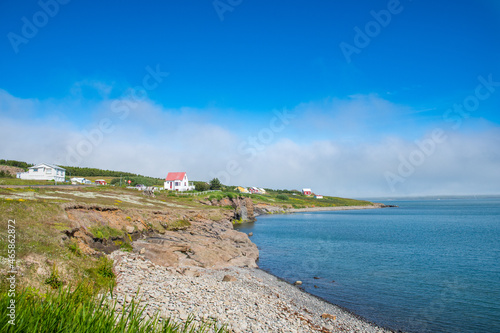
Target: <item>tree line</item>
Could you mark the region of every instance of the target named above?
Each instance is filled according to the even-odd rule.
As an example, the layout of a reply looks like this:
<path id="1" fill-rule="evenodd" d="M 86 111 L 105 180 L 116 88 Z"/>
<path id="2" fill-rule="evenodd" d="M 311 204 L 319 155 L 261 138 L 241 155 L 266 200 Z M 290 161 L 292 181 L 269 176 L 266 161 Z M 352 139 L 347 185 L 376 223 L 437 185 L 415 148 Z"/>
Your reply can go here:
<path id="1" fill-rule="evenodd" d="M 118 177 L 122 176 L 131 177 L 143 177 L 142 175 L 126 172 L 109 170 L 105 170 L 96 168 L 81 167 L 65 166 L 60 166 L 66 170 L 66 174 L 71 176 L 92 177 L 98 176 L 111 177 Z"/>
<path id="2" fill-rule="evenodd" d="M 10 160 L 0 159 L 0 165 L 4 165 L 9 166 L 21 168 L 27 171 L 28 168 L 34 165 L 35 164 L 30 164 L 25 162 L 13 160 Z"/>

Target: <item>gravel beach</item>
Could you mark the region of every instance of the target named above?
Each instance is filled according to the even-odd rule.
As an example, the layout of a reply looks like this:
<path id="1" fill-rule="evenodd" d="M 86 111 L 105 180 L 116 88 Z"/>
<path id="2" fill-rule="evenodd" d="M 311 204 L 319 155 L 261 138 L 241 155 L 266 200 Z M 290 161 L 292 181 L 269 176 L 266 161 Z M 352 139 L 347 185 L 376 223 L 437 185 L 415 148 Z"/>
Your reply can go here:
<path id="1" fill-rule="evenodd" d="M 233 332 L 392 332 L 366 322 L 352 314 L 305 292 L 257 268 L 232 267 L 221 269 L 209 269 L 190 266 L 166 267 L 155 264 L 140 254 L 115 251 L 110 255 L 115 262 L 115 270 L 117 274 L 117 285 L 113 296 L 118 302 L 118 309 L 127 304 L 135 297 L 146 308 L 145 315 L 152 316 L 158 311 L 163 318 L 171 317 L 178 321 L 183 321 L 193 314 L 195 321 L 215 319 L 224 324 Z"/>

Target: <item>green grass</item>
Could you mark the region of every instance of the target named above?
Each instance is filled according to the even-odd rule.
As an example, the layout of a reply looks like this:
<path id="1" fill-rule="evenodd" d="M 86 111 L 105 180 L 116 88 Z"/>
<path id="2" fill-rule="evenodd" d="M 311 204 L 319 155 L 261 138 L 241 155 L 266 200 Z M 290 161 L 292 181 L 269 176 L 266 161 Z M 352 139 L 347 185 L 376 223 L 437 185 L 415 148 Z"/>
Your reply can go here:
<path id="1" fill-rule="evenodd" d="M 31 180 L 12 178 L 0 178 L 0 185 L 53 185 L 56 183 L 52 180 Z M 66 183 L 58 182 L 57 185 L 70 185 L 70 183 Z"/>
<path id="2" fill-rule="evenodd" d="M 121 230 L 115 229 L 108 226 L 100 226 L 98 227 L 92 227 L 90 228 L 90 232 L 96 237 L 102 239 L 106 238 L 107 239 L 114 237 L 120 237 L 124 235 L 124 232 Z"/>
<path id="3" fill-rule="evenodd" d="M 174 231 L 184 229 L 192 224 L 187 220 L 186 219 L 182 219 L 168 224 L 167 229 L 168 230 Z"/>
<path id="4" fill-rule="evenodd" d="M 61 288 L 56 291 L 41 295 L 38 291 L 28 288 L 23 289 L 14 295 L 9 295 L 7 291 L 0 293 L 0 332 L 6 332 L 69 333 L 91 332 L 96 333 L 104 332 L 108 333 L 157 332 L 171 333 L 178 332 L 186 333 L 197 332 L 206 332 L 210 329 L 218 333 L 228 332 L 224 327 L 218 328 L 217 322 L 208 322 L 197 325 L 192 321 L 192 317 L 182 324 L 175 323 L 169 319 L 162 319 L 157 315 L 147 319 L 141 319 L 144 309 L 140 307 L 133 301 L 120 312 L 116 312 L 116 303 L 107 302 L 105 297 L 100 297 L 93 293 L 93 288 L 87 284 L 81 283 L 74 288 Z M 8 322 L 12 319 L 9 308 L 11 299 L 15 300 L 15 311 L 14 326 Z"/>

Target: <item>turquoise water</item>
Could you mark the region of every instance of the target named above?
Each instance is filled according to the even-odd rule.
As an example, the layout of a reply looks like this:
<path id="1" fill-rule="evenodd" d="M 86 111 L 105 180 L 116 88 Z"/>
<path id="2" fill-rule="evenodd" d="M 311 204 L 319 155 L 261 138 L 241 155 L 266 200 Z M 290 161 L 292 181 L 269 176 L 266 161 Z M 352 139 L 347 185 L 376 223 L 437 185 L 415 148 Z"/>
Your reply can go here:
<path id="1" fill-rule="evenodd" d="M 301 280 L 306 291 L 346 308 L 363 317 L 382 326 L 411 332 L 500 332 L 500 197 L 465 199 L 385 201 L 386 204 L 396 204 L 398 208 L 350 211 L 304 213 L 260 216 L 256 223 L 240 226 L 239 231 L 254 233 L 252 240 L 260 249 L 259 267 L 290 282 Z"/>

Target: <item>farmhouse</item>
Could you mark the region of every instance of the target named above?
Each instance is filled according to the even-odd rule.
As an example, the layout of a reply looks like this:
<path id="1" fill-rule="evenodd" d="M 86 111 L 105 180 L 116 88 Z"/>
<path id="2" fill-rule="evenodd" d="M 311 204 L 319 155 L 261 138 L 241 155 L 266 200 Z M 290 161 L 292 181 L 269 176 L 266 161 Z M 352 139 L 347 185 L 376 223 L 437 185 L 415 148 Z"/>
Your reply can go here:
<path id="1" fill-rule="evenodd" d="M 323 199 L 323 195 L 318 195 L 318 194 L 314 196 L 314 198 L 319 199 Z"/>
<path id="2" fill-rule="evenodd" d="M 166 190 L 179 191 L 188 191 L 196 189 L 192 182 L 189 182 L 188 179 L 186 172 L 169 172 L 164 183 L 164 187 Z"/>
<path id="3" fill-rule="evenodd" d="M 97 185 L 105 185 L 108 183 L 103 179 L 98 179 L 93 182 Z"/>
<path id="4" fill-rule="evenodd" d="M 17 178 L 21 179 L 34 180 L 54 180 L 58 182 L 65 182 L 65 169 L 57 166 L 45 163 L 42 163 L 28 168 L 28 172 L 23 172 L 17 173 Z"/>
<path id="5" fill-rule="evenodd" d="M 312 194 L 312 190 L 309 188 L 303 188 L 302 190 L 302 194 L 305 195 L 310 195 Z"/>

